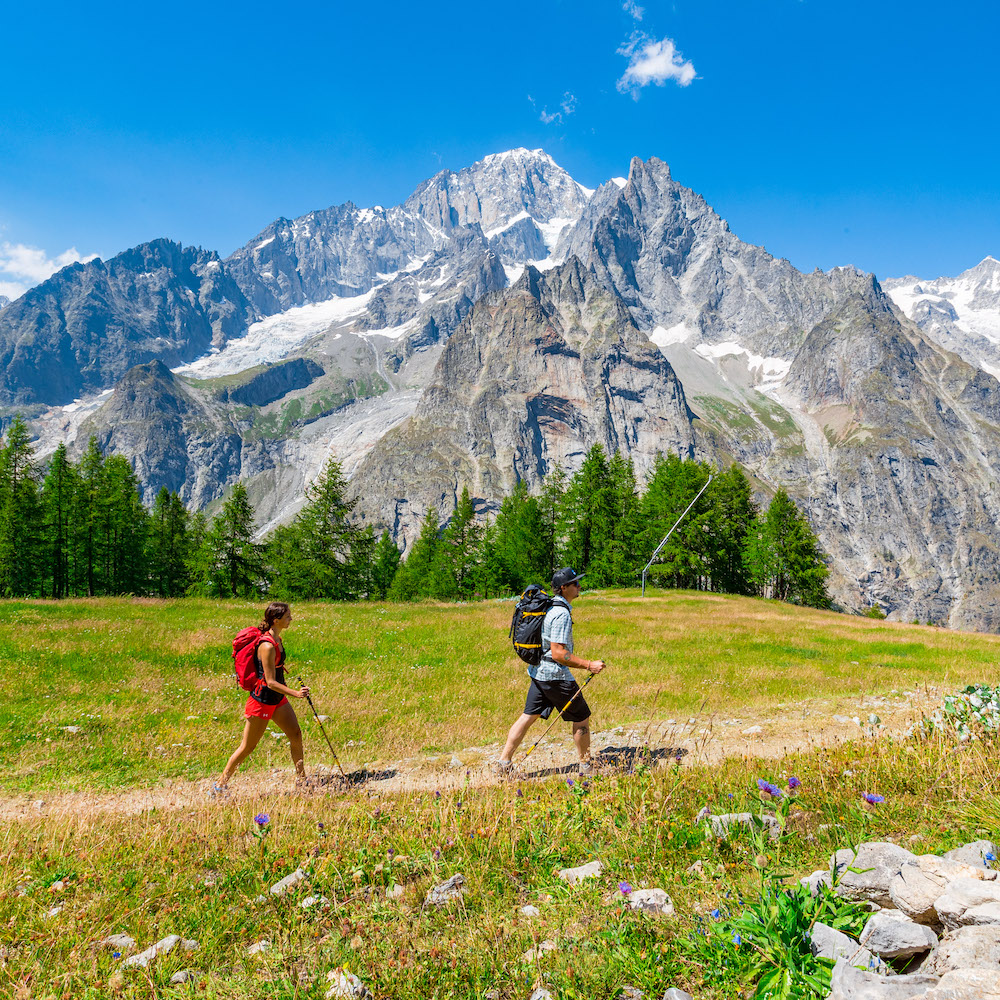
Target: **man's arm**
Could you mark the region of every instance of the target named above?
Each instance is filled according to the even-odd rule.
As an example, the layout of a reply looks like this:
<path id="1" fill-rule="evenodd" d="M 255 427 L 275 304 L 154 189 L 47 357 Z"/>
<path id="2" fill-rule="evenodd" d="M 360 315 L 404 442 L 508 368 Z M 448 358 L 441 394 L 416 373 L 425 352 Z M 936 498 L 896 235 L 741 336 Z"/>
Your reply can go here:
<path id="1" fill-rule="evenodd" d="M 584 659 L 569 651 L 566 646 L 556 642 L 550 642 L 550 655 L 555 662 L 570 668 L 586 670 L 593 674 L 601 672 L 605 666 L 604 661 L 598 660 L 593 661 Z"/>

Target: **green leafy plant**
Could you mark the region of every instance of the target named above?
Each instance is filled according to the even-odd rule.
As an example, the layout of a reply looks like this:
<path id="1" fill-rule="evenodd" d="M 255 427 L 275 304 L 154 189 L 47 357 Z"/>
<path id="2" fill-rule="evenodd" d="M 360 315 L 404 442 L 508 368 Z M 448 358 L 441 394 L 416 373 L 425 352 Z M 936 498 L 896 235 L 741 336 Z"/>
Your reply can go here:
<path id="1" fill-rule="evenodd" d="M 945 696 L 942 709 L 934 713 L 931 720 L 932 726 L 938 728 L 953 729 L 962 742 L 983 735 L 996 735 L 1000 730 L 1000 687 L 993 688 L 984 684 L 968 685 L 956 694 Z"/>

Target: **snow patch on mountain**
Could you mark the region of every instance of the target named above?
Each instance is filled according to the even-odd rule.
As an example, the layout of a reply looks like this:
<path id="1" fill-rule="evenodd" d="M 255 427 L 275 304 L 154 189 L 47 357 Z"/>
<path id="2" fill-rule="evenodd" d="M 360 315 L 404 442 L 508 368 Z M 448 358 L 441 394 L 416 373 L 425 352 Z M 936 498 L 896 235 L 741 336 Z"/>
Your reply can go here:
<path id="1" fill-rule="evenodd" d="M 231 341 L 221 350 L 214 351 L 188 364 L 172 369 L 175 373 L 203 379 L 238 373 L 262 364 L 279 361 L 313 336 L 326 330 L 331 324 L 349 319 L 363 312 L 374 293 L 373 289 L 363 295 L 348 297 L 335 297 L 327 301 L 293 308 L 253 324 L 243 338 Z"/>
<path id="2" fill-rule="evenodd" d="M 733 357 L 745 359 L 747 370 L 764 384 L 776 384 L 782 381 L 788 373 L 792 361 L 776 357 L 764 357 L 753 353 L 738 343 L 730 341 L 712 345 L 705 343 L 698 344 L 694 349 L 695 353 L 706 360 L 717 362 L 724 358 Z"/>

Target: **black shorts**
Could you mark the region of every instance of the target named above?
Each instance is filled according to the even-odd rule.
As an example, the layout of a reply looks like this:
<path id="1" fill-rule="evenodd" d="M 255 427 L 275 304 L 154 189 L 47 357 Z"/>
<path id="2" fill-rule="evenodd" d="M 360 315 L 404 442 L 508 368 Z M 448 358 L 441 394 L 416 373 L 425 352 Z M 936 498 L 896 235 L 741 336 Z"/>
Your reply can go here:
<path id="1" fill-rule="evenodd" d="M 591 711 L 582 694 L 573 697 L 581 689 L 575 679 L 565 680 L 543 681 L 532 679 L 527 696 L 524 711 L 528 715 L 539 715 L 546 720 L 554 710 L 560 711 L 573 699 L 561 715 L 564 720 L 570 722 L 583 722 L 590 717 Z"/>

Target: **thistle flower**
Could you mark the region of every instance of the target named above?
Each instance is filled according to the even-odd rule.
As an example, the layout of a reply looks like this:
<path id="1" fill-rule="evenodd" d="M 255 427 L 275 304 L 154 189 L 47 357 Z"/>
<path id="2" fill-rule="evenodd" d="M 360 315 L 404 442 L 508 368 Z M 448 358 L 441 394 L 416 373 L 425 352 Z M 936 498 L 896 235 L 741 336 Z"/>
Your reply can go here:
<path id="1" fill-rule="evenodd" d="M 571 788 L 575 785 L 574 780 L 571 778 L 567 778 L 566 781 L 567 785 Z"/>
<path id="2" fill-rule="evenodd" d="M 783 793 L 777 786 L 761 778 L 757 778 L 757 785 L 760 791 L 774 799 L 782 798 L 781 797 Z"/>
<path id="3" fill-rule="evenodd" d="M 790 776 L 788 779 L 788 785 L 789 789 L 793 791 L 799 788 L 802 784 L 800 779 L 795 776 Z"/>
<path id="4" fill-rule="evenodd" d="M 869 804 L 873 805 L 883 803 L 886 801 L 884 796 L 867 792 L 863 792 L 862 795 L 863 799 Z"/>
<path id="5" fill-rule="evenodd" d="M 628 896 L 633 890 L 631 885 L 627 882 L 619 882 L 618 888 L 624 896 Z"/>
<path id="6" fill-rule="evenodd" d="M 266 826 L 269 822 L 269 814 L 262 813 L 255 815 L 254 820 L 258 827 L 262 827 Z"/>

